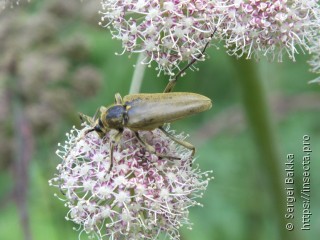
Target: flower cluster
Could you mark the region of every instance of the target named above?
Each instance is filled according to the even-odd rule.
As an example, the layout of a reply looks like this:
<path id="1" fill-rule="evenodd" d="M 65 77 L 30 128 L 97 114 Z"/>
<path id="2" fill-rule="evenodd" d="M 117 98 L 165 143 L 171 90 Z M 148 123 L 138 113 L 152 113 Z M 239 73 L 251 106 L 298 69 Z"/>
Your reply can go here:
<path id="1" fill-rule="evenodd" d="M 56 177 L 49 181 L 50 185 L 59 187 L 64 194 L 65 205 L 70 209 L 66 218 L 80 225 L 81 232 L 86 232 L 91 238 L 106 239 L 156 239 L 160 235 L 165 235 L 171 239 L 179 239 L 178 229 L 183 225 L 191 226 L 188 217 L 188 208 L 195 205 L 200 205 L 195 199 L 202 196 L 202 193 L 207 187 L 211 172 L 202 172 L 196 167 L 192 169 L 190 152 L 164 136 L 160 130 L 156 130 L 140 133 L 141 137 L 149 144 L 155 147 L 156 152 L 169 156 L 180 157 L 179 161 L 166 158 L 161 158 L 146 151 L 137 140 L 132 131 L 125 129 L 119 143 L 114 145 L 113 154 L 113 159 L 110 159 L 110 132 L 101 140 L 95 132 L 84 134 L 91 127 L 86 124 L 80 131 L 75 128 L 67 135 L 68 139 L 64 146 L 60 145 L 57 155 L 64 161 L 57 168 L 59 172 Z M 180 134 L 179 139 L 185 138 Z M 110 170 L 111 160 L 113 165 Z"/>
<path id="2" fill-rule="evenodd" d="M 217 0 L 216 9 L 219 13 L 224 15 L 224 22 L 219 26 L 229 54 L 239 56 L 245 55 L 247 58 L 263 56 L 269 56 L 273 60 L 282 61 L 284 52 L 293 60 L 295 60 L 295 55 L 300 51 L 305 51 L 309 52 L 310 41 L 316 34 L 319 38 L 319 29 L 320 7 L 317 0 L 260 0 L 231 0 L 223 1 Z"/>
<path id="3" fill-rule="evenodd" d="M 157 70 L 166 74 L 173 75 L 174 70 L 179 68 L 180 61 L 189 61 L 195 58 L 199 58 L 201 52 L 205 45 L 210 41 L 210 37 L 214 31 L 216 19 L 212 17 L 214 6 L 214 1 L 206 0 L 128 0 L 104 0 L 102 3 L 102 20 L 101 24 L 110 29 L 111 33 L 113 37 L 122 41 L 124 52 L 138 53 L 144 53 L 146 57 L 142 63 L 148 64 L 154 61 L 158 64 Z"/>
<path id="4" fill-rule="evenodd" d="M 20 0 L 1 0 L 0 3 L 0 11 L 8 7 L 12 8 L 16 5 L 17 6 L 21 4 L 21 2 Z M 23 1 L 22 1 L 23 3 L 28 2 L 30 2 L 30 0 L 25 1 L 27 0 Z"/>
<path id="5" fill-rule="evenodd" d="M 140 52 L 146 55 L 144 63 L 148 64 L 154 61 L 158 64 L 159 73 L 164 72 L 172 76 L 175 69 L 179 69 L 180 61 L 189 61 L 198 57 L 213 32 L 217 28 L 214 38 L 222 40 L 229 54 L 239 57 L 244 56 L 248 58 L 266 56 L 272 60 L 282 61 L 284 54 L 294 61 L 297 52 L 311 52 L 312 39 L 319 38 L 320 5 L 318 0 L 278 0 L 274 1 L 268 0 L 185 0 L 160 0 L 103 0 L 102 5 L 102 25 L 109 28 L 114 38 L 121 40 L 125 51 L 133 53 Z"/>
<path id="6" fill-rule="evenodd" d="M 317 74 L 320 74 L 320 38 L 318 37 L 317 37 L 313 39 L 311 47 L 311 52 L 313 53 L 312 57 L 309 62 L 309 63 L 311 67 L 311 72 L 313 72 Z M 320 83 L 320 77 L 319 77 L 309 82 L 312 83 L 316 83 L 314 82 Z M 320 23 L 319 24 L 320 26 Z"/>
<path id="7" fill-rule="evenodd" d="M 1 54 L 0 63 L 0 99 L 2 94 L 7 100 L 0 100 L 0 109 L 5 109 L 7 118 L 0 118 L 0 154 L 6 158 L 11 159 L 5 152 L 14 148 L 14 144 L 7 140 L 12 138 L 13 131 L 7 128 L 12 125 L 12 120 L 9 116 L 13 113 L 11 107 L 14 98 L 23 99 L 23 107 L 26 115 L 26 119 L 30 124 L 35 135 L 49 131 L 51 136 L 57 126 L 57 121 L 63 117 L 68 119 L 73 108 L 73 103 L 78 99 L 86 99 L 96 93 L 101 85 L 102 79 L 101 71 L 87 61 L 90 48 L 89 38 L 78 34 L 65 34 L 65 27 L 74 27 L 76 19 L 83 18 L 88 19 L 90 15 L 80 10 L 79 3 L 71 4 L 63 0 L 45 1 L 38 14 L 30 14 L 23 8 L 15 8 L 10 11 L 3 12 L 0 16 L 0 50 Z M 64 35 L 63 42 L 58 36 Z M 12 147 L 2 147 L 10 143 Z M 9 94 L 12 90 L 16 94 Z M 89 6 L 89 1 L 85 6 Z"/>

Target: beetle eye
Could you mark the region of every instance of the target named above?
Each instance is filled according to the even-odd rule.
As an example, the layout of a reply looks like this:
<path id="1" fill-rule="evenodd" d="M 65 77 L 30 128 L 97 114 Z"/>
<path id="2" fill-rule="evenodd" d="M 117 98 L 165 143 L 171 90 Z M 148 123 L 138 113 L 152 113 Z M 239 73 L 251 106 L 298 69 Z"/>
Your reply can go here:
<path id="1" fill-rule="evenodd" d="M 101 134 L 102 131 L 99 125 L 96 125 L 94 128 L 94 129 L 96 132 L 100 132 Z"/>
<path id="2" fill-rule="evenodd" d="M 98 122 L 98 126 L 101 128 L 103 128 L 104 125 L 103 124 L 100 118 L 99 118 Z"/>

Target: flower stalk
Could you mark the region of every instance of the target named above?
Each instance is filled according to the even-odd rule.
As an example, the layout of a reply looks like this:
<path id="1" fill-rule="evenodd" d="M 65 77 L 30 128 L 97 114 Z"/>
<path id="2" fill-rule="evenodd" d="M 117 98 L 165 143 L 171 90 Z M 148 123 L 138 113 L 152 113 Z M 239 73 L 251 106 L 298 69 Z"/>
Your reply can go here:
<path id="1" fill-rule="evenodd" d="M 129 92 L 129 94 L 135 94 L 140 92 L 140 90 L 142 83 L 145 70 L 146 66 L 147 65 L 143 64 L 143 59 L 145 58 L 145 54 L 144 53 L 140 53 L 138 57 L 137 62 L 135 66 L 134 74 L 133 75 Z"/>
<path id="2" fill-rule="evenodd" d="M 285 219 L 285 195 L 282 175 L 280 171 L 280 167 L 281 160 L 278 147 L 276 133 L 275 135 L 274 126 L 271 118 L 270 109 L 267 99 L 267 94 L 266 89 L 259 75 L 256 64 L 252 61 L 242 59 L 238 59 L 234 65 L 238 74 L 243 100 L 245 110 L 248 123 L 251 129 L 259 154 L 259 160 L 262 167 L 266 169 L 267 177 L 270 183 L 274 206 L 278 215 L 278 220 L 280 231 L 281 239 L 293 239 L 292 233 L 288 236 L 288 232 L 285 227 L 286 224 Z"/>

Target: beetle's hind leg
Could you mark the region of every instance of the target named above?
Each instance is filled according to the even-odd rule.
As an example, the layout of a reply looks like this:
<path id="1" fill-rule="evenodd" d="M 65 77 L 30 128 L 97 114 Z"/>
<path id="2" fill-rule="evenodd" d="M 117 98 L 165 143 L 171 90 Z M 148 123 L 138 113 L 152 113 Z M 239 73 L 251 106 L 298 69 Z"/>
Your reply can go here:
<path id="1" fill-rule="evenodd" d="M 168 137 L 175 142 L 185 147 L 186 148 L 191 150 L 192 152 L 191 151 L 191 156 L 192 158 L 195 154 L 195 149 L 194 145 L 193 145 L 190 143 L 186 141 L 178 139 L 176 137 L 169 133 L 161 126 L 160 128 L 159 126 L 159 130 L 160 130 Z M 190 166 L 192 165 L 192 161 L 191 159 Z"/>
<path id="2" fill-rule="evenodd" d="M 141 138 L 138 132 L 134 131 L 136 132 L 134 132 L 136 137 L 139 141 L 149 152 L 154 154 L 158 156 L 159 157 L 163 158 L 167 158 L 175 160 L 180 160 L 180 158 L 178 157 L 170 156 L 161 154 L 156 152 L 154 147 L 150 145 L 143 140 Z"/>

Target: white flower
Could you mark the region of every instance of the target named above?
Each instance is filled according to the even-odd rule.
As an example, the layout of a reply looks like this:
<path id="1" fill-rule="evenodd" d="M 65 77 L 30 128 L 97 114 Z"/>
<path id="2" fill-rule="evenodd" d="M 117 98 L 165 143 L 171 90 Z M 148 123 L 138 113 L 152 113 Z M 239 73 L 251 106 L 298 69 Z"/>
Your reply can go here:
<path id="1" fill-rule="evenodd" d="M 180 61 L 189 61 L 198 57 L 205 45 L 210 40 L 210 36 L 214 31 L 216 23 L 220 21 L 214 17 L 214 1 L 206 0 L 139 0 L 104 0 L 102 3 L 102 20 L 101 24 L 109 29 L 114 38 L 121 40 L 124 52 L 137 53 L 143 52 L 146 56 L 144 63 L 149 64 L 153 61 L 157 62 L 159 73 L 164 72 L 165 74 L 174 75 L 174 69 L 179 68 Z"/>
<path id="2" fill-rule="evenodd" d="M 301 52 L 310 52 L 310 42 L 316 35 L 319 39 L 319 30 L 320 8 L 319 1 L 315 0 L 263 0 L 231 0 L 223 1 L 217 0 L 216 9 L 220 14 L 225 15 L 223 23 L 219 27 L 223 39 L 229 54 L 239 56 L 245 55 L 247 58 L 265 56 L 269 56 L 273 60 L 282 61 L 283 55 L 286 54 L 294 61 L 295 55 Z"/>
<path id="3" fill-rule="evenodd" d="M 13 8 L 16 4 L 16 6 L 20 5 L 21 0 L 20 2 L 20 0 L 1 0 L 0 3 L 0 11 L 8 7 Z M 30 0 L 26 0 L 28 1 L 22 1 L 23 2 L 30 2 Z"/>
<path id="4" fill-rule="evenodd" d="M 320 74 L 320 38 L 318 37 L 317 37 L 313 39 L 311 48 L 312 56 L 309 62 L 309 63 L 311 67 L 311 72 L 313 72 L 317 74 Z M 320 77 L 317 78 L 309 82 L 310 83 L 320 83 Z"/>
<path id="5" fill-rule="evenodd" d="M 70 209 L 67 215 L 66 219 L 81 225 L 81 232 L 86 232 L 90 237 L 100 239 L 156 239 L 161 232 L 171 239 L 179 239 L 179 228 L 183 225 L 191 226 L 188 217 L 188 208 L 195 205 L 201 205 L 194 199 L 201 197 L 209 182 L 211 172 L 201 172 L 197 167 L 193 168 L 190 165 L 193 160 L 190 156 L 190 152 L 168 138 L 159 130 L 140 132 L 141 137 L 163 154 L 180 158 L 180 160 L 174 160 L 160 157 L 149 153 L 143 148 L 135 137 L 134 133 L 127 129 L 124 130 L 121 141 L 115 145 L 114 152 L 113 166 L 110 172 L 110 139 L 108 134 L 102 139 L 94 132 L 84 134 L 90 127 L 86 125 L 82 130 L 72 129 L 64 146 L 60 144 L 57 154 L 62 160 L 58 167 L 58 173 L 55 178 L 49 181 L 50 185 L 57 187 L 65 194 L 62 200 L 66 202 L 66 206 Z M 181 133 L 177 138 L 182 139 Z"/>

